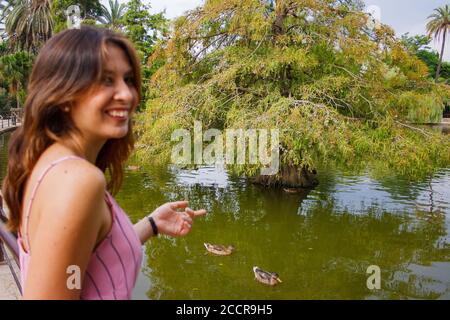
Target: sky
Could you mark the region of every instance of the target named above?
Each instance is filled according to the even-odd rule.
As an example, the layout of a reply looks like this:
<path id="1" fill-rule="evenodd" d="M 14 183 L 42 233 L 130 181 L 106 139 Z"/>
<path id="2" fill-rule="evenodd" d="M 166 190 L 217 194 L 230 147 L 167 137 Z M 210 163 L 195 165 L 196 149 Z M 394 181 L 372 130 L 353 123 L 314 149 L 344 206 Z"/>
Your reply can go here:
<path id="1" fill-rule="evenodd" d="M 448 4 L 450 7 L 450 0 L 365 0 L 366 5 L 375 5 L 379 7 L 381 11 L 381 21 L 393 27 L 397 35 L 401 35 L 408 32 L 412 35 L 426 34 L 427 17 L 432 14 L 434 9 Z M 450 39 L 448 39 L 444 53 L 444 60 L 450 61 Z M 443 42 L 439 42 L 432 40 L 431 46 L 440 53 Z M 170 2 L 169 0 L 165 0 L 166 2 Z"/>
<path id="2" fill-rule="evenodd" d="M 364 0 L 367 7 L 372 5 L 379 6 L 381 14 L 381 22 L 389 25 L 394 28 L 398 36 L 408 32 L 412 35 L 422 34 L 426 34 L 426 29 L 427 17 L 432 14 L 434 9 L 446 5 L 450 5 L 450 0 Z M 198 6 L 204 3 L 204 0 L 151 0 L 145 2 L 150 4 L 154 13 L 166 10 L 166 17 L 171 18 L 179 16 L 187 10 L 193 9 Z M 444 55 L 444 60 L 450 61 L 450 36 L 448 38 Z M 433 40 L 431 44 L 433 48 L 440 51 L 442 43 L 438 43 Z M 102 3 L 107 3 L 107 0 L 101 0 Z"/>

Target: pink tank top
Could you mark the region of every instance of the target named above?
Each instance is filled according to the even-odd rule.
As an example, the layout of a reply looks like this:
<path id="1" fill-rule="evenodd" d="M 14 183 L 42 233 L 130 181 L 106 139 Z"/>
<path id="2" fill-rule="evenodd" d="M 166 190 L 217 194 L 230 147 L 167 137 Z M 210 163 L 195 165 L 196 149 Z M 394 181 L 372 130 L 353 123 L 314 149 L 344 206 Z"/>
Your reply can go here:
<path id="1" fill-rule="evenodd" d="M 130 299 L 140 270 L 143 255 L 141 243 L 130 220 L 126 214 L 120 207 L 112 196 L 106 190 L 105 195 L 105 200 L 111 210 L 112 220 L 112 228 L 108 234 L 92 253 L 85 275 L 81 290 L 81 299 L 87 300 L 94 299 L 120 299 L 118 300 Z M 24 287 L 29 263 L 32 258 L 30 253 L 25 251 L 22 244 L 22 239 L 26 240 L 27 248 L 30 248 L 28 236 L 28 227 L 29 215 L 34 198 L 38 187 L 44 177 L 51 168 L 61 162 L 70 159 L 86 160 L 80 157 L 74 156 L 66 156 L 51 163 L 41 175 L 35 185 L 25 214 L 24 225 L 25 236 L 22 238 L 19 232 L 18 240 L 21 278 L 22 289 Z"/>

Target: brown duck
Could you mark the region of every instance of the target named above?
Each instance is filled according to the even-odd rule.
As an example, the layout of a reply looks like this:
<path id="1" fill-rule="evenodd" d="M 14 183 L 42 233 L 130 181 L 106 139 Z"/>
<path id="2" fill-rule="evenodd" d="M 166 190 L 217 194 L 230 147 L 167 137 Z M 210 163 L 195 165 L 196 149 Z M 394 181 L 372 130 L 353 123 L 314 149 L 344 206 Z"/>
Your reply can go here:
<path id="1" fill-rule="evenodd" d="M 273 272 L 267 272 L 256 266 L 253 266 L 253 271 L 255 275 L 256 280 L 264 284 L 273 286 L 278 284 L 282 282 L 277 273 Z"/>
<path id="2" fill-rule="evenodd" d="M 216 245 L 208 243 L 204 243 L 204 245 L 207 251 L 213 254 L 223 256 L 231 255 L 232 253 L 235 249 L 234 247 L 230 245 L 231 246 Z"/>

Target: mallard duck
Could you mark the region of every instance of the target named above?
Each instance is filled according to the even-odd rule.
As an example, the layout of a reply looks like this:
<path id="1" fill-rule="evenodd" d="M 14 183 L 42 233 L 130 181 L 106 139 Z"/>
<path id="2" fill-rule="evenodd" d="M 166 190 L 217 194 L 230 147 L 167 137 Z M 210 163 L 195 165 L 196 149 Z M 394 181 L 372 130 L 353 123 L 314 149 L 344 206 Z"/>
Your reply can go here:
<path id="1" fill-rule="evenodd" d="M 231 254 L 235 249 L 234 247 L 230 245 L 231 246 L 215 245 L 207 243 L 204 243 L 206 250 L 216 255 L 226 256 L 227 255 L 231 255 Z"/>
<path id="2" fill-rule="evenodd" d="M 273 286 L 277 284 L 282 282 L 277 273 L 273 272 L 267 272 L 256 266 L 254 266 L 253 269 L 255 276 L 256 280 L 257 280 L 262 283 Z"/>

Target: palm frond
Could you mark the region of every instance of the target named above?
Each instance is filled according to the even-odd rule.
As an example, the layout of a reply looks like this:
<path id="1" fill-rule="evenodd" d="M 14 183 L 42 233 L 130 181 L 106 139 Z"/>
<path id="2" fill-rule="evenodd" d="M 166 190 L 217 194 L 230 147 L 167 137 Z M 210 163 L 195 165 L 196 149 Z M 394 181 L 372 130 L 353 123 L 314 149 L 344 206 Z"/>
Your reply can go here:
<path id="1" fill-rule="evenodd" d="M 101 6 L 102 16 L 97 18 L 97 22 L 98 21 L 103 24 L 110 26 L 114 28 L 119 27 L 121 19 L 122 19 L 126 8 L 126 4 L 121 4 L 117 1 L 119 0 L 113 0 L 115 1 L 109 0 L 109 9 L 105 6 L 102 4 Z"/>

